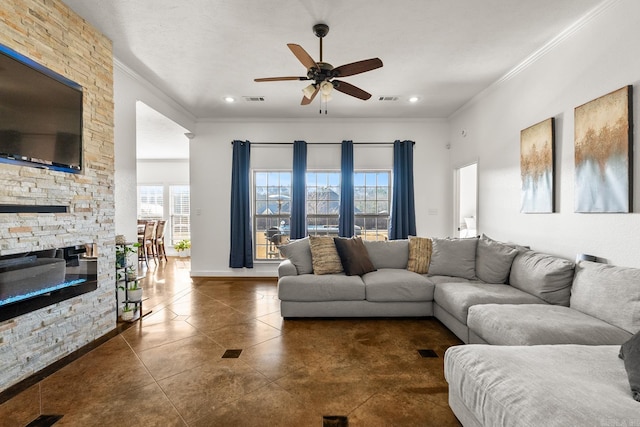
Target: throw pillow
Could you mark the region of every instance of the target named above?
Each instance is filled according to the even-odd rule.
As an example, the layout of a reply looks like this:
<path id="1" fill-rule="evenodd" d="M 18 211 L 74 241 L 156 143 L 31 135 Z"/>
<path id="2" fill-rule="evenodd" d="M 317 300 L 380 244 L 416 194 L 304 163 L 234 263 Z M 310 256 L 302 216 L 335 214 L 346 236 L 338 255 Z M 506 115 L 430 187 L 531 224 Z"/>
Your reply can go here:
<path id="1" fill-rule="evenodd" d="M 429 270 L 429 274 L 460 277 L 472 280 L 476 278 L 475 269 L 475 264 L 477 243 L 478 239 L 474 238 L 449 239 L 437 238 L 432 238 L 432 252 Z"/>
<path id="2" fill-rule="evenodd" d="M 333 238 L 328 236 L 309 236 L 310 249 L 312 257 L 312 262 L 314 274 L 320 275 L 327 274 L 341 273 L 343 269 L 341 261 L 336 249 L 335 243 Z"/>
<path id="3" fill-rule="evenodd" d="M 409 241 L 406 239 L 398 239 L 400 240 L 382 241 L 377 241 L 363 240 L 364 245 L 374 266 L 378 269 L 387 268 L 406 269 L 409 252 Z"/>
<path id="4" fill-rule="evenodd" d="M 334 242 L 344 270 L 347 276 L 362 275 L 376 270 L 369 257 L 367 250 L 360 237 L 354 237 L 352 238 L 334 238 Z"/>
<path id="5" fill-rule="evenodd" d="M 634 334 L 640 331 L 640 318 L 639 314 L 640 296 L 640 269 L 586 261 L 581 261 L 575 268 L 575 272 L 570 289 L 569 307 L 596 318 Z"/>
<path id="6" fill-rule="evenodd" d="M 629 340 L 622 345 L 620 350 L 619 357 L 624 360 L 624 364 L 627 374 L 633 398 L 637 401 L 640 401 L 640 332 L 638 332 Z"/>
<path id="7" fill-rule="evenodd" d="M 304 237 L 306 238 L 291 241 L 285 245 L 279 246 L 279 250 L 284 257 L 290 260 L 295 267 L 298 275 L 305 274 L 309 274 L 313 273 L 312 255 L 310 250 L 309 237 Z"/>
<path id="8" fill-rule="evenodd" d="M 429 268 L 432 252 L 432 240 L 429 238 L 410 236 L 409 239 L 409 257 L 407 266 L 407 270 L 421 274 L 425 274 L 429 272 Z"/>
<path id="9" fill-rule="evenodd" d="M 551 304 L 569 306 L 572 283 L 574 276 L 574 263 L 558 257 L 529 250 L 522 251 L 520 246 L 519 252 L 513 261 L 509 278 L 509 284 L 513 287 L 535 296 Z M 577 309 L 586 313 L 582 309 Z"/>
<path id="10" fill-rule="evenodd" d="M 476 274 L 479 279 L 485 282 L 495 284 L 502 284 L 507 282 L 513 261 L 518 253 L 518 250 L 505 244 L 501 243 L 489 238 L 484 233 L 478 242 L 476 258 Z"/>

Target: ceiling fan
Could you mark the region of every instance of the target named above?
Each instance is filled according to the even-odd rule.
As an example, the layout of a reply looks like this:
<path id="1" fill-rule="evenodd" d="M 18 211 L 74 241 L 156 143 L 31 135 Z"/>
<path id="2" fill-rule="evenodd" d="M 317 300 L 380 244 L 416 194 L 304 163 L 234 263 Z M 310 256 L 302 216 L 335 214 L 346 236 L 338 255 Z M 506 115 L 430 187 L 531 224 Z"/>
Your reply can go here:
<path id="1" fill-rule="evenodd" d="M 329 31 L 328 24 L 317 24 L 313 26 L 313 32 L 320 40 L 320 59 L 317 63 L 299 44 L 286 44 L 292 52 L 307 69 L 307 75 L 303 77 L 271 77 L 253 79 L 257 82 L 296 80 L 304 81 L 309 80 L 313 83 L 303 89 L 303 97 L 300 105 L 309 105 L 320 91 L 322 100 L 326 102 L 331 99 L 331 93 L 333 89 L 351 96 L 364 100 L 369 100 L 371 94 L 349 83 L 335 79 L 370 71 L 383 66 L 382 61 L 378 58 L 374 58 L 346 64 L 335 68 L 330 64 L 323 61 L 323 48 L 322 41 Z"/>

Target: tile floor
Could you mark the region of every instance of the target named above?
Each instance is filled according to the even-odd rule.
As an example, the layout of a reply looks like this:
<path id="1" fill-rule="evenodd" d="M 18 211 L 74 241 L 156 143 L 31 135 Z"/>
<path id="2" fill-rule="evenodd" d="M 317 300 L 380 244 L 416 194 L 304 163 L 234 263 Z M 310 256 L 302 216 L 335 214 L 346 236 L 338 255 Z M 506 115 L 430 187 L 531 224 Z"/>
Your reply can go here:
<path id="1" fill-rule="evenodd" d="M 323 426 L 323 416 L 346 415 L 350 426 L 460 426 L 447 404 L 447 385 L 443 375 L 443 354 L 448 346 L 460 344 L 459 340 L 435 319 L 397 319 L 283 320 L 280 315 L 275 280 L 234 280 L 190 279 L 188 259 L 172 258 L 156 267 L 152 264 L 144 284 L 146 297 L 145 310 L 153 309 L 150 314 L 119 335 L 76 360 L 0 406 L 0 426 L 24 426 L 41 414 L 64 415 L 55 426 L 314 426 Z M 418 349 L 433 349 L 438 357 L 421 358 Z M 242 350 L 238 358 L 222 358 L 228 349 Z"/>

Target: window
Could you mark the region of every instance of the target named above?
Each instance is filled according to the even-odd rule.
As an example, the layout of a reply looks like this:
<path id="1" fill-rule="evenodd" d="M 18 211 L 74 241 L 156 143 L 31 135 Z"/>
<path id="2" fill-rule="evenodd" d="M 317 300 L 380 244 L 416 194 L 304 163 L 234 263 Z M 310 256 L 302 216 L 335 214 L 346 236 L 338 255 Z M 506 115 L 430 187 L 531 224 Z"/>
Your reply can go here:
<path id="1" fill-rule="evenodd" d="M 170 242 L 172 245 L 183 239 L 190 239 L 190 187 L 187 185 L 173 185 L 166 187 L 162 185 L 138 185 L 137 218 L 143 220 L 160 220 L 166 218 L 165 212 L 169 213 L 169 221 L 166 226 L 165 231 L 165 241 Z M 168 200 L 168 205 L 165 210 L 165 204 Z"/>
<path id="2" fill-rule="evenodd" d="M 172 245 L 182 240 L 186 240 L 190 239 L 190 187 L 187 185 L 175 185 L 169 187 L 170 193 L 170 226 L 171 234 L 170 236 Z"/>
<path id="3" fill-rule="evenodd" d="M 335 172 L 327 171 L 325 172 L 307 172 L 306 177 L 306 203 L 307 225 L 309 235 L 338 235 L 338 231 L 340 200 L 340 172 Z"/>
<path id="4" fill-rule="evenodd" d="M 164 190 L 162 185 L 157 186 L 138 186 L 138 192 L 137 215 L 138 219 L 149 220 L 156 220 L 163 219 L 164 215 L 164 196 L 163 198 Z"/>
<path id="5" fill-rule="evenodd" d="M 280 255 L 277 246 L 288 242 L 290 218 L 291 183 L 292 179 L 292 171 L 253 171 L 253 210 L 254 254 L 255 260 L 279 259 Z M 389 213 L 391 186 L 391 171 L 355 171 L 354 178 L 355 225 L 356 234 L 366 240 L 386 240 L 388 236 Z M 338 235 L 341 173 L 336 171 L 315 171 L 306 173 L 306 199 L 307 227 L 309 235 Z"/>
<path id="6" fill-rule="evenodd" d="M 354 194 L 356 235 L 360 235 L 365 240 L 386 240 L 388 237 L 388 231 L 390 206 L 391 182 L 391 171 L 369 171 L 365 172 L 361 171 L 354 174 Z"/>
<path id="7" fill-rule="evenodd" d="M 288 234 L 290 217 L 291 179 L 292 171 L 254 171 L 253 199 L 254 213 L 254 259 L 276 259 L 280 258 L 277 246 L 286 242 Z"/>

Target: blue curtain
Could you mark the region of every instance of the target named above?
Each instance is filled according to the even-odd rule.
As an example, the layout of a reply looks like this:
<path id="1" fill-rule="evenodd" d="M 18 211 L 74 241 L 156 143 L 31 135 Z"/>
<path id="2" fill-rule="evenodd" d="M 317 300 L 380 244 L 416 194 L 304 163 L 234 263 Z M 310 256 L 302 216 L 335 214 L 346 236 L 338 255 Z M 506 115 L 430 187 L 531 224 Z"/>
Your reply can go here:
<path id="1" fill-rule="evenodd" d="M 307 145 L 305 141 L 295 141 L 293 145 L 293 168 L 292 183 L 291 206 L 290 235 L 290 239 L 298 239 L 303 238 L 307 235 L 306 216 L 306 179 L 307 157 Z"/>
<path id="2" fill-rule="evenodd" d="M 338 233 L 340 237 L 350 237 L 355 234 L 354 197 L 354 170 L 353 141 L 343 141 L 341 147 L 341 188 L 339 214 L 339 228 Z"/>
<path id="3" fill-rule="evenodd" d="M 253 259 L 251 230 L 250 207 L 250 141 L 236 141 L 233 144 L 232 173 L 231 204 L 231 234 L 229 266 L 232 268 L 243 268 L 241 267 L 253 268 Z"/>
<path id="4" fill-rule="evenodd" d="M 393 179 L 393 190 L 391 211 L 389 229 L 389 240 L 402 239 L 406 239 L 410 235 L 416 235 L 415 207 L 414 192 L 413 167 L 413 141 L 400 141 L 398 140 L 394 142 Z"/>

